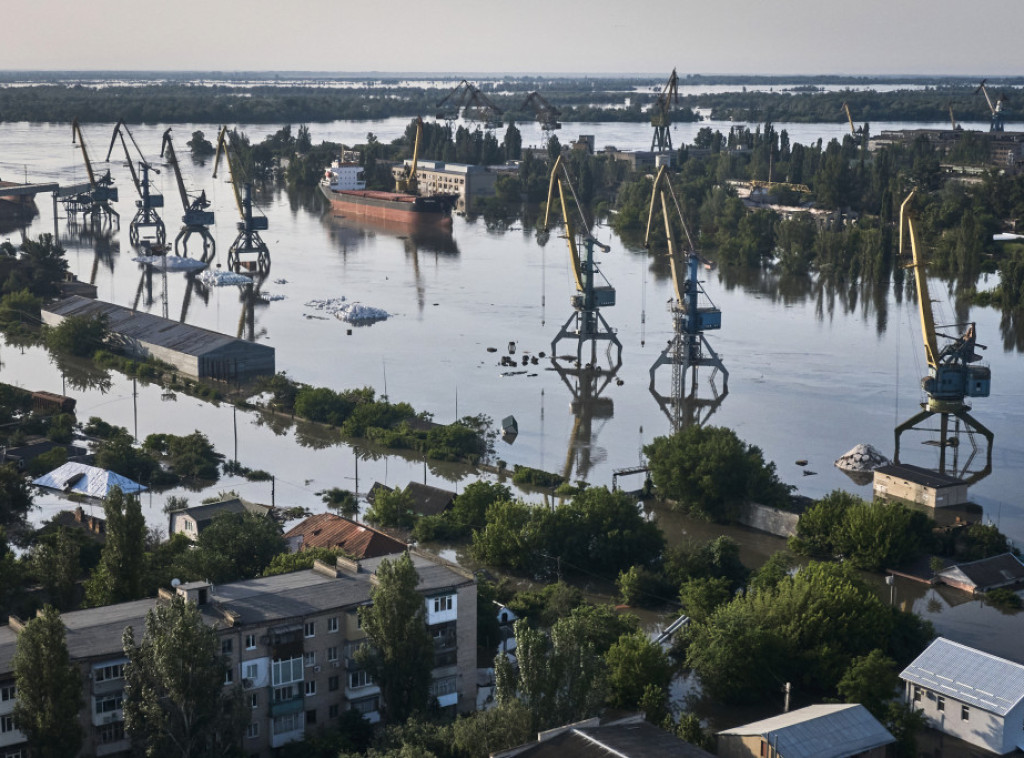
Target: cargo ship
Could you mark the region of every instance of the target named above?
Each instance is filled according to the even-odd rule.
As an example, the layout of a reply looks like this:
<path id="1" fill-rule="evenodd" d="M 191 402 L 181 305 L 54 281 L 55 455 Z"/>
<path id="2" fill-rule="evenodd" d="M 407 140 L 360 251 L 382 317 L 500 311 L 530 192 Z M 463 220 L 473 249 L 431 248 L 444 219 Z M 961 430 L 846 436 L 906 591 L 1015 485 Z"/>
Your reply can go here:
<path id="1" fill-rule="evenodd" d="M 326 171 L 320 185 L 320 189 L 335 211 L 375 219 L 430 225 L 451 225 L 451 212 L 459 196 L 453 194 L 422 196 L 408 192 L 366 190 L 362 165 L 335 161 Z"/>

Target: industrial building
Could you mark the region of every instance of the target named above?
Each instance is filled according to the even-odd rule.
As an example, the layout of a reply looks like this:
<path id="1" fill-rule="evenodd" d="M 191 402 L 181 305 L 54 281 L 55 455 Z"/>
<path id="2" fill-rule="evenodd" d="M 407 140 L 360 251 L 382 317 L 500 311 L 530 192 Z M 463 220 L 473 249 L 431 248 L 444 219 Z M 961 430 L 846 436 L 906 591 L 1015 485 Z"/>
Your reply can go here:
<path id="1" fill-rule="evenodd" d="M 112 338 L 122 350 L 135 357 L 156 359 L 171 365 L 180 372 L 194 377 L 230 381 L 242 381 L 261 375 L 275 374 L 275 351 L 273 347 L 239 339 L 223 334 L 110 303 L 78 296 L 72 296 L 42 308 L 42 321 L 49 326 L 56 326 L 68 317 L 105 318 Z"/>
<path id="2" fill-rule="evenodd" d="M 874 469 L 873 490 L 874 496 L 882 499 L 894 499 L 935 508 L 965 505 L 968 501 L 968 484 L 961 479 L 910 464 L 891 464 Z"/>
<path id="3" fill-rule="evenodd" d="M 173 592 L 200 606 L 205 623 L 217 630 L 221 650 L 230 663 L 224 687 L 240 687 L 249 716 L 242 743 L 244 755 L 268 758 L 276 748 L 337 724 L 341 713 L 354 708 L 372 723 L 379 720 L 379 688 L 355 660 L 355 651 L 366 641 L 357 617 L 358 608 L 368 604 L 380 558 L 357 561 L 340 559 L 335 566 L 317 562 L 314 569 L 214 586 L 202 581 L 180 584 Z M 144 630 L 147 611 L 170 598 L 172 590 L 162 590 L 159 597 L 62 614 L 70 657 L 82 670 L 83 706 L 79 716 L 85 737 L 79 756 L 127 755 L 130 747 L 123 721 L 124 667 L 127 662 L 121 644 L 123 628 L 132 626 L 138 640 Z M 421 580 L 417 588 L 424 598 L 426 621 L 434 642 L 433 681 L 429 689 L 442 709 L 461 714 L 476 708 L 476 585 L 472 575 L 436 557 L 413 552 L 412 559 Z M 0 757 L 25 754 L 24 736 L 14 728 L 11 716 L 17 696 L 12 661 L 22 621 L 12 616 L 10 625 L 0 628 Z"/>
<path id="4" fill-rule="evenodd" d="M 869 140 L 869 150 L 873 152 L 892 145 L 910 145 L 918 139 L 924 139 L 932 146 L 944 153 L 949 153 L 957 143 L 967 134 L 983 139 L 988 144 L 988 165 L 1012 170 L 1024 163 L 1024 132 L 995 131 L 987 132 L 968 131 L 961 129 L 905 129 L 883 131 L 876 137 Z"/>
<path id="5" fill-rule="evenodd" d="M 499 167 L 490 167 L 475 165 L 418 160 L 416 170 L 419 193 L 425 196 L 440 194 L 459 194 L 456 209 L 460 211 L 470 210 L 479 198 L 495 197 L 497 177 L 503 170 Z M 413 161 L 407 158 L 402 165 L 392 170 L 397 179 L 411 169 Z"/>

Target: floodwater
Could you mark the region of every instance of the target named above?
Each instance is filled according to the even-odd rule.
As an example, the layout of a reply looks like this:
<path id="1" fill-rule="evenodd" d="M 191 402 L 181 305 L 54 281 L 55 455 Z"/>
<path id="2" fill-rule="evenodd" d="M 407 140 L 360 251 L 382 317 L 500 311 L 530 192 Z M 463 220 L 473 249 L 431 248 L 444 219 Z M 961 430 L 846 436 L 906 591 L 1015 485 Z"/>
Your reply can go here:
<path id="1" fill-rule="evenodd" d="M 552 352 L 551 340 L 571 314 L 573 287 L 565 242 L 554 232 L 543 246 L 532 229 L 491 227 L 481 218 L 457 217 L 451 235 L 414 233 L 408 228 L 368 226 L 328 214 L 316 192 L 300 197 L 275 189 L 255 198 L 268 219 L 272 269 L 261 291 L 284 299 L 262 302 L 253 309 L 253 337 L 276 348 L 277 368 L 297 380 L 338 389 L 369 386 L 446 422 L 468 414 L 517 417 L 520 433 L 512 444 L 497 440 L 495 457 L 610 486 L 614 470 L 638 464 L 643 445 L 672 431 L 670 418 L 648 388 L 650 367 L 671 335 L 667 265 L 623 244 L 606 226 L 596 227 L 595 236 L 612 250 L 597 256 L 603 274 L 617 290 L 617 305 L 601 311 L 623 344 L 623 364 L 613 380 L 588 389 L 552 370 L 547 359 L 513 371 L 497 364 L 514 341 L 517 359 Z M 776 464 L 781 478 L 811 498 L 841 487 L 870 497 L 870 487 L 858 486 L 833 467 L 833 460 L 862 441 L 892 454 L 894 425 L 917 411 L 924 365 L 916 308 L 889 288 L 829 289 L 807 280 L 787 281 L 765 273 L 718 271 L 704 272 L 706 291 L 723 312 L 723 328 L 707 336 L 730 370 L 727 396 L 698 410 L 707 423 L 729 426 Z M 138 386 L 116 374 L 84 376 L 66 369 L 82 420 L 96 414 L 139 433 L 204 431 L 223 454 L 238 460 L 278 475 L 272 492 L 277 504 L 322 508 L 315 492 L 336 485 L 366 491 L 374 480 L 401 486 L 413 479 L 458 489 L 477 475 L 457 466 L 438 466 L 339 445 L 328 429 L 212 406 L 182 395 L 166 399 L 158 388 Z M 135 197 L 123 158 L 103 163 L 112 126 L 86 126 L 86 141 L 97 170 L 111 169 L 120 190 L 121 230 L 97 236 L 69 227 L 60 209 L 57 224 L 73 272 L 98 286 L 101 298 L 234 335 L 246 326 L 239 288 L 188 288 L 184 274 L 169 273 L 166 282 L 134 262 L 127 231 Z M 993 373 L 992 397 L 975 401 L 974 414 L 996 434 L 993 472 L 970 492 L 989 518 L 1018 542 L 1024 542 L 1024 507 L 1019 498 L 1024 446 L 1017 431 L 1023 424 L 1020 341 L 995 309 L 973 308 L 967 316 L 974 321 Z M 81 182 L 86 174 L 68 124 L 19 124 L 0 127 L 0 179 Z M 230 186 L 187 158 L 185 143 L 197 127 L 214 137 L 215 125 L 177 125 L 173 131 L 189 189 L 205 189 L 216 212 L 217 265 L 224 265 L 237 217 Z M 62 391 L 62 373 L 44 350 L 1 346 L 0 371 L 4 381 L 35 389 Z M 392 313 L 387 321 L 353 328 L 335 319 L 318 319 L 306 304 L 314 299 L 343 296 Z M 311 126 L 313 140 L 361 141 L 369 130 L 388 141 L 404 131 L 404 119 Z M 646 148 L 651 130 L 644 124 L 587 124 L 578 129 L 621 148 Z M 270 501 L 272 485 L 227 478 L 207 493 L 184 493 L 194 501 L 229 487 L 254 500 Z M 840 124 L 785 125 L 795 142 L 840 136 L 846 127 Z M 166 198 L 165 218 L 171 235 L 177 229 L 178 197 L 168 168 L 154 179 Z M 164 125 L 133 128 L 138 145 L 156 162 Z M 40 214 L 27 231 L 31 237 L 54 229 L 50 197 L 39 196 Z M 936 456 L 933 449 L 904 441 L 904 460 L 928 465 Z M 942 283 L 933 282 L 938 324 L 954 320 Z M 153 526 L 164 526 L 164 493 L 147 497 L 147 517 Z M 677 144 L 691 139 L 702 124 L 680 124 L 673 132 Z M 56 497 L 42 496 L 40 518 L 63 506 Z M 669 394 L 670 368 L 658 372 L 657 391 Z M 255 142 L 277 126 L 243 127 Z M 699 396 L 714 400 L 707 374 L 699 378 Z M 540 140 L 540 130 L 531 125 L 523 141 Z M 575 353 L 575 346 L 562 341 L 557 354 Z"/>

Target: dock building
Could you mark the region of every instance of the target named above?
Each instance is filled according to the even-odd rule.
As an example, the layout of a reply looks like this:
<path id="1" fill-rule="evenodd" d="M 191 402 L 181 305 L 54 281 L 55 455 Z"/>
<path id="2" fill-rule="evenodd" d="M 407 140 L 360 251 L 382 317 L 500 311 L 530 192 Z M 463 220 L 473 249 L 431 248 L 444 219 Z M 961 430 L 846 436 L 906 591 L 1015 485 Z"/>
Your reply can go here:
<path id="1" fill-rule="evenodd" d="M 113 339 L 130 355 L 141 358 L 151 357 L 169 364 L 182 373 L 194 377 L 230 381 L 244 381 L 257 376 L 275 374 L 275 351 L 273 347 L 232 337 L 224 334 L 111 303 L 73 295 L 42 308 L 42 321 L 49 326 L 55 326 L 72 316 L 90 318 L 105 317 Z"/>

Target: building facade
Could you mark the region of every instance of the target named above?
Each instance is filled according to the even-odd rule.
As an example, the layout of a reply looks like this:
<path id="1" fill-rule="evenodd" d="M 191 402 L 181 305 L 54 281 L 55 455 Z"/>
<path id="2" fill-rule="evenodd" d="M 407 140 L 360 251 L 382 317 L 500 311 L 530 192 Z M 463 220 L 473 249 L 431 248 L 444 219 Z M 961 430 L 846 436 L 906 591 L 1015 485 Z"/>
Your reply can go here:
<path id="1" fill-rule="evenodd" d="M 911 464 L 890 464 L 874 469 L 873 490 L 875 497 L 900 500 L 933 508 L 960 506 L 968 503 L 968 484 L 955 476 L 937 473 Z"/>
<path id="2" fill-rule="evenodd" d="M 224 687 L 238 687 L 250 717 L 243 736 L 243 753 L 254 758 L 268 758 L 280 746 L 334 725 L 343 712 L 353 708 L 371 722 L 379 720 L 380 688 L 356 662 L 354 653 L 367 641 L 360 627 L 358 608 L 370 604 L 370 595 L 382 557 L 360 561 L 340 560 L 334 565 L 318 563 L 314 569 L 216 586 L 203 582 L 185 583 L 172 590 L 200 607 L 205 622 L 217 630 L 222 652 L 230 664 Z M 154 598 L 64 614 L 69 652 L 82 671 L 84 706 L 80 717 L 86 738 L 80 755 L 126 755 L 130 745 L 123 725 L 124 669 L 127 660 L 121 647 L 121 631 L 130 624 L 141 635 L 147 612 L 162 599 Z M 438 558 L 412 552 L 424 601 L 428 629 L 434 642 L 433 679 L 430 690 L 440 707 L 459 714 L 475 709 L 476 667 L 476 585 L 472 575 Z M 8 716 L 16 697 L 11 663 L 21 622 L 14 618 L 10 627 L 0 627 L 0 758 L 26 758 L 24 739 Z M 168 599 L 172 591 L 161 590 L 161 596 Z"/>
<path id="3" fill-rule="evenodd" d="M 503 169 L 476 165 L 418 160 L 417 165 L 417 181 L 420 195 L 449 194 L 459 194 L 456 209 L 462 211 L 472 208 L 475 200 L 495 196 L 497 176 Z M 411 168 L 412 160 L 406 159 L 403 164 L 392 171 L 396 178 Z"/>

